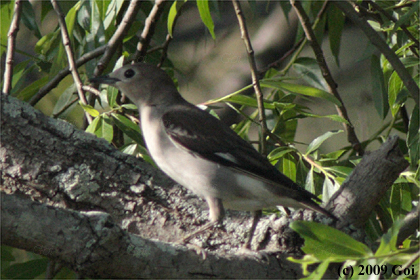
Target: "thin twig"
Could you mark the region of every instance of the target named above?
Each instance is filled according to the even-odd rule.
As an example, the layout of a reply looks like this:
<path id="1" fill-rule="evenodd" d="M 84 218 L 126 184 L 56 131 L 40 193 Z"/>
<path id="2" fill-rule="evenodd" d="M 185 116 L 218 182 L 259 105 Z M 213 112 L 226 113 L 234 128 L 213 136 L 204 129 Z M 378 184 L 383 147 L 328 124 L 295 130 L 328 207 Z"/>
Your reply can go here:
<path id="1" fill-rule="evenodd" d="M 83 90 L 93 93 L 96 96 L 100 96 L 101 92 L 97 89 L 91 86 L 85 85 L 82 86 Z"/>
<path id="2" fill-rule="evenodd" d="M 37 102 L 38 102 L 53 89 L 68 75 L 71 73 L 69 67 L 67 67 L 59 72 L 56 76 L 52 79 L 33 96 L 29 102 L 33 107 Z M 85 54 L 79 58 L 76 62 L 76 66 L 79 67 L 83 65 L 89 61 L 101 55 L 105 52 L 106 48 L 106 46 L 102 46 L 90 52 Z"/>
<path id="3" fill-rule="evenodd" d="M 380 52 L 384 55 L 393 68 L 399 76 L 417 105 L 420 106 L 419 97 L 420 90 L 416 83 L 412 77 L 398 57 L 395 53 L 380 36 L 367 22 L 365 18 L 354 9 L 352 2 L 342 1 L 335 1 L 334 3 L 339 9 L 343 11 L 346 16 L 357 25 L 365 34 L 372 44 L 376 46 Z"/>
<path id="4" fill-rule="evenodd" d="M 316 37 L 311 27 L 309 18 L 303 8 L 300 2 L 295 0 L 290 0 L 290 1 L 296 12 L 299 18 L 303 28 L 306 36 L 314 52 L 315 57 L 322 72 L 323 77 L 327 83 L 329 92 L 341 102 L 341 106 L 336 105 L 336 109 L 339 115 L 345 119 L 349 123 L 342 123 L 346 131 L 348 140 L 351 144 L 353 148 L 359 155 L 363 155 L 363 149 L 357 137 L 353 126 L 348 116 L 347 111 L 342 100 L 340 95 L 337 90 L 337 86 L 327 65 L 321 48 L 317 41 Z"/>
<path id="5" fill-rule="evenodd" d="M 158 20 L 163 11 L 164 5 L 166 4 L 165 0 L 156 0 L 154 5 L 147 18 L 145 22 L 145 25 L 141 35 L 138 43 L 136 52 L 134 56 L 134 61 L 139 61 L 144 60 L 145 56 L 147 52 L 147 48 L 154 33 L 155 28 Z"/>
<path id="6" fill-rule="evenodd" d="M 300 53 L 303 49 L 303 46 L 306 45 L 307 40 L 308 39 L 304 36 L 299 39 L 299 40 L 294 46 L 279 59 L 278 60 L 271 63 L 264 69 L 259 73 L 261 78 L 269 69 L 274 68 L 278 68 L 283 61 L 297 50 L 298 50 L 294 56 L 292 57 L 296 58 Z M 326 0 L 316 16 L 312 26 L 312 30 L 316 28 L 321 18 L 325 12 L 330 2 Z M 295 59 L 291 59 L 291 63 L 286 68 L 282 70 L 283 73 L 287 71 L 293 64 Z"/>
<path id="7" fill-rule="evenodd" d="M 51 0 L 52 5 L 58 16 L 58 22 L 60 27 L 62 38 L 63 44 L 66 51 L 69 64 L 69 68 L 72 74 L 74 82 L 76 86 L 80 101 L 85 105 L 87 105 L 87 100 L 83 88 L 82 89 L 83 84 L 79 74 L 77 68 L 74 57 L 74 53 L 72 49 L 68 31 L 65 20 L 65 16 L 62 12 L 60 7 L 56 0 Z M 90 124 L 92 122 L 92 118 L 86 111 L 85 113 L 86 118 Z"/>
<path id="8" fill-rule="evenodd" d="M 4 78 L 3 91 L 2 89 L 3 94 L 8 95 L 10 92 L 12 84 L 13 68 L 14 58 L 16 39 L 17 34 L 19 30 L 19 26 L 22 8 L 21 0 L 16 0 L 15 3 L 14 13 L 13 17 L 8 34 L 8 43 L 6 57 L 5 62 L 6 60 L 5 67 Z"/>
<path id="9" fill-rule="evenodd" d="M 160 61 L 157 67 L 161 68 L 164 62 L 167 57 L 167 52 L 169 45 L 173 38 L 169 35 L 171 34 L 167 34 L 165 42 L 162 46 L 162 52 Z"/>
<path id="10" fill-rule="evenodd" d="M 263 96 L 260 85 L 258 77 L 258 72 L 250 39 L 246 24 L 245 19 L 242 12 L 240 4 L 237 0 L 232 0 L 232 3 L 237 16 L 240 29 L 241 33 L 241 37 L 244 41 L 246 48 L 249 62 L 251 70 L 252 83 L 256 94 L 259 114 L 259 120 L 261 127 L 261 135 L 262 133 L 261 142 L 261 152 L 264 156 L 267 153 L 266 148 L 266 138 L 268 130 L 267 128 L 265 112 L 263 100 Z"/>
<path id="11" fill-rule="evenodd" d="M 115 53 L 116 49 L 121 45 L 123 40 L 132 24 L 135 19 L 140 7 L 141 1 L 131 0 L 130 4 L 126 11 L 122 20 L 117 29 L 109 41 L 106 46 L 106 50 L 104 54 L 97 64 L 94 72 L 94 76 L 96 77 L 101 75 L 107 66 L 112 57 Z"/>

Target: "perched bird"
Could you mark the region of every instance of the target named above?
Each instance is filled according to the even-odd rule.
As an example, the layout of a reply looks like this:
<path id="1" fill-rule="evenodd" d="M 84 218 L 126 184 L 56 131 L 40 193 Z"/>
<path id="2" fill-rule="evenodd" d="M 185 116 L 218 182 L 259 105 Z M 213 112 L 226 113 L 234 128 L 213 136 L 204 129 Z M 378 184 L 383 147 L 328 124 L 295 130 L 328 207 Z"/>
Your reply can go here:
<path id="1" fill-rule="evenodd" d="M 259 214 L 261 209 L 273 207 L 279 205 L 295 208 L 308 208 L 334 218 L 334 216 L 318 205 L 315 201 L 320 201 L 316 196 L 302 188 L 276 169 L 267 159 L 260 154 L 247 142 L 240 137 L 221 121 L 186 101 L 179 93 L 171 78 L 161 69 L 149 64 L 140 63 L 125 66 L 105 76 L 91 78 L 90 82 L 107 84 L 117 88 L 131 100 L 138 107 L 140 116 L 140 125 L 146 145 L 154 161 L 172 179 L 204 199 L 209 207 L 209 223 L 197 232 L 200 232 L 222 221 L 225 209 L 248 211 Z M 256 214 L 246 246 L 249 247 L 258 218 Z"/>

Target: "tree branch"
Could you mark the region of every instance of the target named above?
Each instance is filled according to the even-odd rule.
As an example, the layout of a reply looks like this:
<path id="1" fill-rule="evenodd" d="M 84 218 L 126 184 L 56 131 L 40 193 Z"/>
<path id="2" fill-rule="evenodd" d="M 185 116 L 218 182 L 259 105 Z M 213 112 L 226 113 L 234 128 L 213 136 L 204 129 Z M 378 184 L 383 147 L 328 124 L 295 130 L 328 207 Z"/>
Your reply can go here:
<path id="1" fill-rule="evenodd" d="M 390 49 L 385 41 L 372 28 L 367 22 L 365 18 L 360 14 L 352 7 L 353 3 L 348 1 L 335 1 L 334 3 L 339 9 L 343 11 L 346 16 L 357 25 L 365 34 L 372 44 L 376 46 L 381 53 L 385 56 L 391 65 L 398 74 L 407 89 L 417 105 L 420 106 L 419 99 L 420 90 L 416 83 L 411 76 L 403 64 L 393 50 Z"/>
<path id="2" fill-rule="evenodd" d="M 338 191 L 332 196 L 325 209 L 331 210 L 341 221 L 343 227 L 351 224 L 357 227 L 362 227 L 368 219 L 374 208 L 382 198 L 388 188 L 392 186 L 393 182 L 398 178 L 399 174 L 407 168 L 409 164 L 405 159 L 398 145 L 398 136 L 392 136 L 379 149 L 364 156 L 361 162 L 356 166 L 351 175 L 342 185 Z"/>
<path id="3" fill-rule="evenodd" d="M 236 0 L 232 0 L 233 5 L 237 16 L 240 29 L 241 33 L 241 37 L 244 41 L 248 56 L 248 59 L 250 66 L 252 81 L 253 86 L 256 94 L 259 114 L 259 120 L 261 127 L 261 152 L 264 156 L 267 154 L 266 145 L 266 139 L 268 128 L 267 128 L 265 112 L 263 98 L 263 93 L 262 93 L 258 77 L 258 72 L 255 60 L 254 53 L 244 17 L 241 8 L 240 3 Z"/>
<path id="4" fill-rule="evenodd" d="M 83 105 L 88 105 L 86 98 L 85 93 L 83 89 L 83 84 L 81 80 L 80 76 L 78 72 L 74 57 L 74 54 L 68 32 L 64 14 L 63 14 L 59 5 L 56 0 L 51 0 L 52 5 L 57 14 L 58 18 L 58 22 L 61 30 L 63 44 L 66 52 L 69 64 L 69 69 L 72 74 L 74 82 L 75 83 L 79 98 Z M 92 123 L 92 117 L 85 111 L 85 116 L 88 123 Z"/>
<path id="5" fill-rule="evenodd" d="M 337 111 L 339 115 L 345 119 L 349 123 L 342 123 L 345 129 L 347 134 L 347 139 L 354 149 L 359 155 L 363 155 L 363 148 L 359 141 L 357 137 L 353 126 L 348 116 L 346 108 L 340 95 L 337 90 L 337 85 L 334 80 L 326 62 L 323 52 L 310 25 L 310 21 L 300 2 L 295 0 L 290 0 L 290 1 L 296 12 L 299 18 L 303 28 L 306 36 L 312 48 L 319 66 L 322 72 L 323 77 L 327 83 L 329 92 L 341 102 L 341 106 L 335 106 Z"/>
<path id="6" fill-rule="evenodd" d="M 16 38 L 17 34 L 19 30 L 19 26 L 22 8 L 21 0 L 16 0 L 15 3 L 14 13 L 13 17 L 8 34 L 8 39 L 5 68 L 4 77 L 4 81 L 2 93 L 7 95 L 10 93 L 13 73 L 13 68 L 15 48 Z"/>
<path id="7" fill-rule="evenodd" d="M 397 240 L 397 246 L 402 244 L 405 239 L 416 232 L 416 230 L 419 230 L 420 220 L 419 222 L 420 212 L 420 205 L 419 205 L 409 213 L 404 219 L 402 227 L 400 229 Z"/>
<path id="8" fill-rule="evenodd" d="M 161 14 L 162 14 L 164 6 L 165 6 L 166 2 L 165 0 L 155 0 L 155 3 L 146 20 L 144 28 L 140 37 L 139 43 L 137 45 L 137 49 L 133 59 L 135 62 L 144 60 L 147 52 L 147 48 L 154 33 L 154 30 Z"/>
<path id="9" fill-rule="evenodd" d="M 121 45 L 123 39 L 126 35 L 138 12 L 142 1 L 131 0 L 129 6 L 126 11 L 122 20 L 117 29 L 107 44 L 106 49 L 103 56 L 99 61 L 96 67 L 94 72 L 94 76 L 96 77 L 101 75 L 115 53 L 116 49 Z"/>
<path id="10" fill-rule="evenodd" d="M 28 103 L 33 106 L 38 103 L 38 102 L 61 82 L 65 77 L 71 73 L 69 67 L 67 67 L 59 72 L 56 76 L 52 79 L 34 95 Z M 107 46 L 103 46 L 85 54 L 75 61 L 76 67 L 79 67 L 83 65 L 89 61 L 99 56 L 105 52 Z"/>

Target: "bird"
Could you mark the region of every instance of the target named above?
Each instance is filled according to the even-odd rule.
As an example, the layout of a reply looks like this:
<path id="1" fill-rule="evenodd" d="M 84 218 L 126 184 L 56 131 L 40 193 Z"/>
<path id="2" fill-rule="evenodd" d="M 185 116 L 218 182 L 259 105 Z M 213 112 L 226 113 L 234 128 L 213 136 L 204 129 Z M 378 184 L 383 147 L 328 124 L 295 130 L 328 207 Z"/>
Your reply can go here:
<path id="1" fill-rule="evenodd" d="M 254 219 L 244 248 L 249 248 L 262 209 L 279 206 L 311 209 L 336 220 L 335 216 L 317 204 L 321 199 L 307 191 L 282 173 L 263 156 L 249 143 L 236 134 L 229 126 L 207 112 L 190 103 L 182 97 L 170 76 L 163 70 L 151 64 L 143 63 L 126 65 L 107 75 L 91 78 L 90 83 L 105 84 L 117 88 L 139 108 L 140 126 L 146 146 L 152 158 L 158 167 L 172 179 L 205 200 L 209 208 L 209 222 L 203 227 L 184 239 L 185 242 L 193 236 L 215 225 L 222 223 L 226 209 L 249 211 L 254 214 Z"/>

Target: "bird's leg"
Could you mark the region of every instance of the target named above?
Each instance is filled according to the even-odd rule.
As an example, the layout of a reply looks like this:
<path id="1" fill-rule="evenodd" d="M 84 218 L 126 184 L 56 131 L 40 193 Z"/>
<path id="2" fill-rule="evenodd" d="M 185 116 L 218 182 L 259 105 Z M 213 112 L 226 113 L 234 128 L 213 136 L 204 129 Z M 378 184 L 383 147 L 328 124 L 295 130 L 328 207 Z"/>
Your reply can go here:
<path id="1" fill-rule="evenodd" d="M 248 233 L 248 238 L 246 242 L 243 247 L 243 249 L 251 250 L 251 244 L 254 233 L 259 220 L 260 219 L 262 215 L 262 211 L 261 210 L 257 210 L 259 211 L 252 212 L 253 216 L 253 220 L 252 225 Z"/>
<path id="2" fill-rule="evenodd" d="M 199 234 L 220 223 L 222 220 L 224 216 L 224 208 L 221 199 L 212 197 L 206 197 L 205 200 L 206 200 L 209 207 L 209 217 L 210 221 L 202 227 L 192 233 L 188 235 L 182 239 L 182 243 L 186 243 L 194 237 Z"/>

